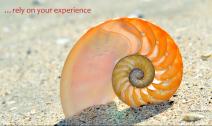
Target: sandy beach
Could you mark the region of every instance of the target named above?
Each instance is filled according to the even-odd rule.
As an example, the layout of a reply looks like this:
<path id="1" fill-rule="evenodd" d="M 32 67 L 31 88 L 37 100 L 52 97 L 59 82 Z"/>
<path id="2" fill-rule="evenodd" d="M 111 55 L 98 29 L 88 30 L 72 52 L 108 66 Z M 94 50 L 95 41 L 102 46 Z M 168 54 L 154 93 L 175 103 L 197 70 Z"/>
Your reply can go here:
<path id="1" fill-rule="evenodd" d="M 65 123 L 81 125 L 82 124 L 94 124 L 98 125 L 103 124 L 113 125 L 117 124 L 144 125 L 212 125 L 212 49 L 212 0 L 179 0 L 175 1 L 165 0 L 133 0 L 129 2 L 128 0 L 119 0 L 115 1 L 109 0 L 105 1 L 93 0 L 61 0 L 57 2 L 50 0 L 42 0 L 35 2 L 24 0 L 4 0 L 0 5 L 0 101 L 0 125 L 52 125 L 56 124 L 61 125 Z M 183 59 L 184 69 L 183 80 L 177 92 L 168 102 L 156 105 L 151 105 L 136 109 L 131 109 L 117 98 L 113 101 L 105 105 L 93 106 L 72 117 L 65 121 L 60 100 L 60 84 L 61 72 L 66 58 L 69 52 L 77 40 L 91 27 L 111 18 L 123 17 L 125 16 L 137 16 L 156 23 L 167 31 L 173 37 L 180 49 Z M 92 13 L 86 14 L 33 14 L 5 13 L 5 10 L 11 10 L 18 7 L 27 8 L 71 8 L 75 7 L 82 8 L 90 8 Z M 192 113 L 197 117 L 202 116 L 198 121 L 184 121 L 185 115 Z"/>

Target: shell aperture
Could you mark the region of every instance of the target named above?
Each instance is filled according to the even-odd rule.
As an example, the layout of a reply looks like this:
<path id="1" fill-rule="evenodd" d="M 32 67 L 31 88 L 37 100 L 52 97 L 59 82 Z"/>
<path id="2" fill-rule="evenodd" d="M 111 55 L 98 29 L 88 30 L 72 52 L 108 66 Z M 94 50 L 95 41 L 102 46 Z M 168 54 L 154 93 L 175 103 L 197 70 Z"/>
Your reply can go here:
<path id="1" fill-rule="evenodd" d="M 78 41 L 74 46 L 68 56 L 62 72 L 60 91 L 63 110 L 66 117 L 73 115 L 90 106 L 107 103 L 113 100 L 115 96 L 118 96 L 122 101 L 131 106 L 139 106 L 151 103 L 157 103 L 170 99 L 180 85 L 182 77 L 183 67 L 181 55 L 179 50 L 173 39 L 163 30 L 157 26 L 149 22 L 136 18 L 121 18 L 107 21 L 88 30 Z"/>

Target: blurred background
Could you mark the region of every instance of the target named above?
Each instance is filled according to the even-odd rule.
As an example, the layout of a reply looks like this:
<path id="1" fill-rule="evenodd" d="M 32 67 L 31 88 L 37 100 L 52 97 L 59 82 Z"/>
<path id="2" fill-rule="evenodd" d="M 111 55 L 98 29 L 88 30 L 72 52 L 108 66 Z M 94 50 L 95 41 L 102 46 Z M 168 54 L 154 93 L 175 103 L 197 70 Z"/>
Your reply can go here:
<path id="1" fill-rule="evenodd" d="M 87 29 L 108 19 L 126 16 L 143 18 L 154 22 L 169 32 L 171 36 L 175 39 L 182 53 L 184 65 L 184 76 L 180 87 L 176 95 L 172 98 L 173 102 L 161 105 L 146 107 L 132 111 L 126 108 L 124 104 L 117 100 L 113 104 L 102 106 L 88 110 L 85 110 L 83 114 L 77 115 L 71 120 L 79 124 L 160 124 L 183 125 L 187 124 L 192 125 L 199 124 L 208 125 L 212 125 L 211 114 L 212 116 L 212 90 L 211 86 L 212 80 L 212 55 L 212 0 L 130 0 L 118 0 L 114 1 L 110 0 L 105 1 L 101 0 L 62 0 L 58 1 L 50 0 L 0 0 L 0 125 L 13 124 L 41 125 L 56 124 L 63 121 L 64 117 L 61 106 L 59 93 L 60 77 L 63 65 L 70 50 L 77 40 L 85 33 Z M 43 14 L 39 15 L 33 14 L 13 14 L 5 13 L 4 11 L 19 7 L 26 8 L 70 8 L 74 7 L 83 8 L 89 8 L 92 10 L 90 14 Z M 192 111 L 196 115 L 200 114 L 205 116 L 196 122 L 189 122 L 183 121 L 183 115 Z M 110 118 L 105 116 L 105 112 L 110 114 Z M 100 115 L 95 117 L 93 113 L 97 112 Z M 120 110 L 121 112 L 115 111 Z"/>

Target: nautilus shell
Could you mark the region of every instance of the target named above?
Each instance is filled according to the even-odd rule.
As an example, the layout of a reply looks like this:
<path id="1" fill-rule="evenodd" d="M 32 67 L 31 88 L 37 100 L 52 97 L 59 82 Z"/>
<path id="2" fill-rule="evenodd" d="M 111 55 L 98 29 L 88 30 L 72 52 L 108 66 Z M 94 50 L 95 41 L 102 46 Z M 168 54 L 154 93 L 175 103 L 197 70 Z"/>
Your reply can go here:
<path id="1" fill-rule="evenodd" d="M 90 106 L 111 102 L 116 96 L 122 101 L 128 105 L 133 107 L 137 107 L 148 104 L 158 103 L 169 100 L 178 88 L 181 82 L 183 71 L 183 66 L 180 52 L 176 44 L 169 34 L 154 24 L 139 18 L 120 18 L 118 19 L 111 19 L 88 30 L 78 41 L 72 49 L 68 56 L 63 69 L 60 88 L 62 105 L 64 113 L 66 117 L 71 116 Z"/>

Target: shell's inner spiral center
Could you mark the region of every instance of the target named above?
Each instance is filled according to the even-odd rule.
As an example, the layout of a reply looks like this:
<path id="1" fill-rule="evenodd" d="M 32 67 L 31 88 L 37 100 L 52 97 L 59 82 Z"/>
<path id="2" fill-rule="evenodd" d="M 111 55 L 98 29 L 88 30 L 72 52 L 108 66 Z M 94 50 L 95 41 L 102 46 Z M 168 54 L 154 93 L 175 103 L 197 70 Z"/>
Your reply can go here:
<path id="1" fill-rule="evenodd" d="M 139 80 L 142 80 L 144 77 L 144 73 L 141 69 L 137 68 L 133 68 L 130 73 L 129 76 L 129 81 L 130 81 L 132 85 L 137 87 L 139 84 Z"/>
<path id="2" fill-rule="evenodd" d="M 150 83 L 151 84 L 154 78 L 155 74 L 155 70 L 153 65 L 151 61 L 146 57 L 142 55 L 138 54 L 133 54 L 135 55 L 130 55 L 123 58 L 119 60 L 119 61 L 116 65 L 113 71 L 112 79 L 112 83 L 115 90 L 119 90 L 119 87 L 122 85 L 128 84 L 130 83 L 132 87 L 141 88 L 147 87 Z"/>

